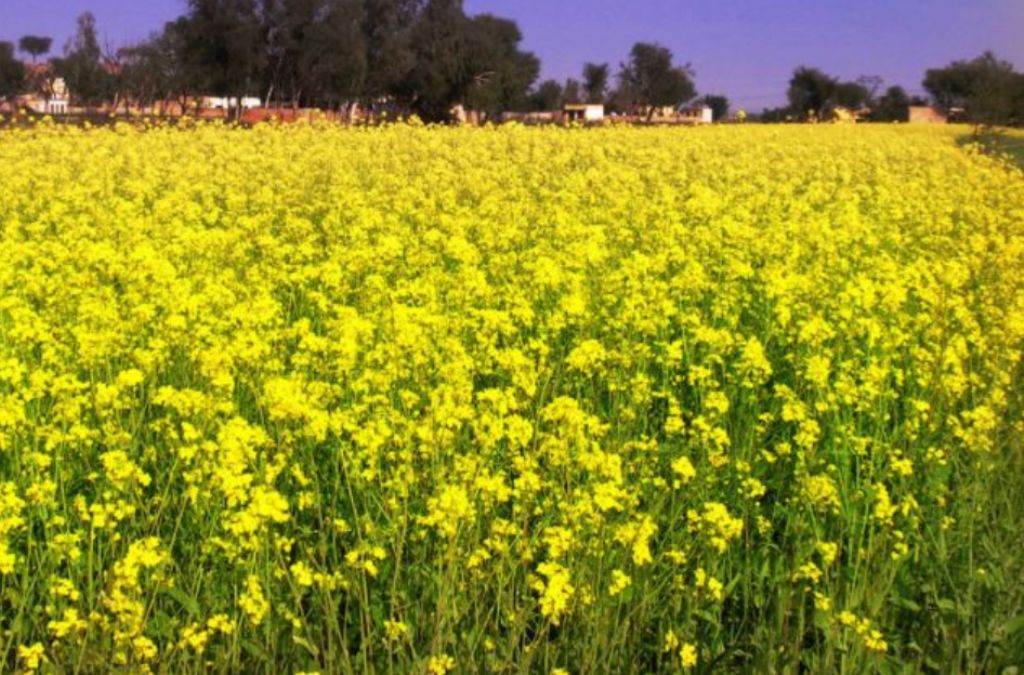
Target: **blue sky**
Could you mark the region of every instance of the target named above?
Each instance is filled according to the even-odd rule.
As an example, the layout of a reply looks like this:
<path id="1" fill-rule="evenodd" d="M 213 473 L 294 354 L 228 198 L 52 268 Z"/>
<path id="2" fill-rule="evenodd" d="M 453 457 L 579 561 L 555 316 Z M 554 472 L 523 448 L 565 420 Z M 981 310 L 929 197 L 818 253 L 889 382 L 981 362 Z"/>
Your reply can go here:
<path id="1" fill-rule="evenodd" d="M 992 50 L 1024 71 L 1024 0 L 703 0 L 465 0 L 468 13 L 489 12 L 517 20 L 525 36 L 525 47 L 539 55 L 544 63 L 543 77 L 561 79 L 578 75 L 585 61 L 611 62 L 616 67 L 625 57 L 633 41 L 656 41 L 672 49 L 680 63 L 690 62 L 696 70 L 698 89 L 703 93 L 726 93 L 736 106 L 754 110 L 782 103 L 789 74 L 799 65 L 812 65 L 843 78 L 854 79 L 860 75 L 879 75 L 889 84 L 900 84 L 916 94 L 925 69 Z M 28 32 L 53 36 L 58 52 L 74 29 L 75 15 L 87 10 L 95 12 L 103 39 L 115 47 L 138 40 L 184 11 L 184 0 L 0 0 L 0 40 L 14 40 Z"/>

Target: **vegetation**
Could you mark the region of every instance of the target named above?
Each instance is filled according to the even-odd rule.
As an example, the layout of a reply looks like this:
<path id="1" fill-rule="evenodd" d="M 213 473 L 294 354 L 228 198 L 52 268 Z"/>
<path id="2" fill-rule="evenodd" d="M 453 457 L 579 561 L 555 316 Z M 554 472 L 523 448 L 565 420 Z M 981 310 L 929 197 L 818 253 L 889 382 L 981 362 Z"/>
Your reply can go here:
<path id="1" fill-rule="evenodd" d="M 102 52 L 99 42 L 95 18 L 91 13 L 86 13 L 78 17 L 76 34 L 66 47 L 65 57 L 54 60 L 54 71 L 64 79 L 75 100 L 79 105 L 92 106 L 101 104 L 109 98 L 111 81 L 102 61 Z"/>
<path id="2" fill-rule="evenodd" d="M 723 95 L 708 94 L 701 98 L 701 103 L 711 108 L 714 121 L 723 121 L 727 118 L 730 108 L 730 103 L 728 98 Z"/>
<path id="3" fill-rule="evenodd" d="M 7 672 L 362 673 L 1001 672 L 1024 654 L 1024 390 L 1021 370 L 1024 339 L 1024 175 L 1009 164 L 960 147 L 948 128 L 732 127 L 690 130 L 264 126 L 183 125 L 83 130 L 54 124 L 2 133 L 0 185 L 0 670 Z"/>
<path id="4" fill-rule="evenodd" d="M 13 44 L 6 42 L 0 42 L 0 101 L 12 100 L 23 91 L 25 76 L 25 69 L 22 63 L 15 58 Z"/>
<path id="5" fill-rule="evenodd" d="M 609 63 L 585 63 L 581 79 L 537 81 L 542 68 L 537 56 L 522 49 L 523 36 L 516 22 L 488 14 L 468 16 L 462 0 L 187 0 L 185 13 L 143 42 L 105 53 L 100 47 L 95 18 L 87 12 L 78 17 L 78 31 L 59 57 L 50 60 L 51 69 L 26 69 L 15 62 L 13 45 L 0 42 L 0 96 L 10 101 L 27 90 L 50 96 L 55 75 L 64 79 L 76 105 L 128 111 L 174 100 L 186 109 L 190 100 L 211 96 L 232 100 L 238 118 L 244 98 L 257 98 L 270 107 L 311 107 L 347 113 L 360 108 L 373 110 L 378 118 L 416 115 L 427 121 L 451 121 L 459 107 L 479 113 L 476 119 L 489 120 L 510 111 L 555 111 L 567 103 L 604 103 L 614 112 L 652 116 L 660 109 L 676 108 L 698 98 L 692 67 L 675 65 L 672 51 L 656 43 L 636 42 L 617 73 L 614 88 Z M 1024 75 L 988 51 L 975 59 L 928 70 L 922 84 L 935 104 L 953 119 L 987 127 L 1024 125 Z M 760 114 L 761 121 L 814 121 L 828 118 L 842 108 L 857 112 L 858 119 L 885 122 L 906 122 L 908 105 L 928 105 L 926 98 L 909 97 L 901 86 L 893 85 L 880 95 L 884 82 L 876 75 L 845 81 L 812 67 L 800 66 L 793 73 L 786 92 L 787 105 Z M 52 40 L 47 36 L 25 35 L 17 46 L 35 62 L 50 51 Z M 716 120 L 726 119 L 729 100 L 723 95 L 705 94 Z"/>
<path id="6" fill-rule="evenodd" d="M 989 51 L 972 61 L 956 61 L 943 68 L 927 70 L 923 85 L 939 106 L 950 113 L 959 113 L 962 119 L 980 125 L 993 126 L 1015 124 L 1024 124 L 1024 73 L 1017 73 L 1011 64 L 1000 60 Z"/>
<path id="7" fill-rule="evenodd" d="M 627 62 L 622 64 L 618 77 L 619 81 L 619 96 L 630 104 L 630 107 L 646 110 L 648 118 L 654 117 L 656 108 L 667 107 L 677 107 L 693 99 L 697 93 L 692 79 L 693 71 L 689 66 L 679 67 L 673 64 L 673 53 L 667 48 L 656 44 L 646 43 L 637 43 L 632 48 Z"/>
<path id="8" fill-rule="evenodd" d="M 50 52 L 52 45 L 52 38 L 44 36 L 27 35 L 20 38 L 18 45 L 19 50 L 30 55 L 34 61 L 40 57 Z"/>
<path id="9" fill-rule="evenodd" d="M 605 102 L 609 90 L 611 73 L 609 64 L 605 63 L 588 63 L 584 64 L 583 73 L 583 81 L 582 88 L 586 95 L 586 102 L 594 104 L 600 104 Z"/>
<path id="10" fill-rule="evenodd" d="M 852 109 L 859 109 L 869 104 L 871 95 L 867 87 L 858 82 L 844 82 L 830 76 L 815 68 L 800 67 L 795 71 L 790 81 L 787 96 L 790 112 L 801 119 L 821 120 L 830 107 L 839 106 Z"/>

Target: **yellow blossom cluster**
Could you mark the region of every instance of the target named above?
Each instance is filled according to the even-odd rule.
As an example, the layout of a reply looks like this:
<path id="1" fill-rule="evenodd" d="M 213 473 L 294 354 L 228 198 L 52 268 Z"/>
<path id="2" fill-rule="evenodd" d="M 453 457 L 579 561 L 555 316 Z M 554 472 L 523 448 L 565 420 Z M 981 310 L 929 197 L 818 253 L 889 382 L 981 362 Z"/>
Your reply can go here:
<path id="1" fill-rule="evenodd" d="M 30 672 L 562 672 L 961 672 L 1013 667 L 1015 613 L 1021 605 L 1019 514 L 1024 397 L 1024 178 L 1018 168 L 966 145 L 958 128 L 726 126 L 705 129 L 342 127 L 325 124 L 245 128 L 185 121 L 90 128 L 43 123 L 0 132 L 0 670 Z"/>

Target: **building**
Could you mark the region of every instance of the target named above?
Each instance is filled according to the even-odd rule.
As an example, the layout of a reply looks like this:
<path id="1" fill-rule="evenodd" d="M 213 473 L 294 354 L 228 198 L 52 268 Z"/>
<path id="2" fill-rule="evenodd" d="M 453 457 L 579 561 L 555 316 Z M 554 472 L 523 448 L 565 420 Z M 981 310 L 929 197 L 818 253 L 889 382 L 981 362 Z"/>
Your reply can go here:
<path id="1" fill-rule="evenodd" d="M 242 97 L 239 104 L 239 99 L 236 97 L 227 97 L 205 96 L 201 98 L 199 107 L 203 109 L 216 110 L 223 110 L 227 111 L 234 110 L 240 107 L 243 110 L 259 108 L 263 105 L 260 98 L 256 97 Z"/>
<path id="2" fill-rule="evenodd" d="M 26 64 L 26 81 L 28 85 L 28 92 L 17 99 L 18 106 L 37 114 L 50 115 L 62 115 L 69 112 L 70 102 L 70 95 L 65 80 L 57 76 L 49 62 L 39 64 Z"/>
<path id="3" fill-rule="evenodd" d="M 833 106 L 825 113 L 825 119 L 834 123 L 856 123 L 869 118 L 871 114 L 871 110 L 867 108 L 855 109 L 843 106 Z"/>
<path id="4" fill-rule="evenodd" d="M 699 105 L 695 106 L 680 108 L 678 112 L 679 122 L 685 124 L 701 125 L 713 123 L 713 110 L 710 106 L 704 105 Z"/>
<path id="5" fill-rule="evenodd" d="M 600 123 L 604 121 L 605 115 L 605 108 L 603 104 L 566 104 L 563 109 L 563 120 L 567 123 Z"/>
<path id="6" fill-rule="evenodd" d="M 909 106 L 908 111 L 908 123 L 931 124 L 946 124 L 948 120 L 947 116 L 933 106 Z"/>

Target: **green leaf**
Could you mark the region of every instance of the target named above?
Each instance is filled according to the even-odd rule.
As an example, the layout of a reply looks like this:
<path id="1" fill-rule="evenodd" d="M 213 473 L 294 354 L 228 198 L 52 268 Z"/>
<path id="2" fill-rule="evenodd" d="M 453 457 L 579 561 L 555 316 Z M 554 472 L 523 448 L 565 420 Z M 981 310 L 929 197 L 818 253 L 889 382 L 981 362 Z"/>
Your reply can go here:
<path id="1" fill-rule="evenodd" d="M 201 609 L 197 600 L 188 595 L 178 587 L 171 587 L 166 589 L 166 593 L 183 607 L 191 618 L 196 619 L 200 617 L 201 613 Z"/>
<path id="2" fill-rule="evenodd" d="M 1024 628 L 1024 614 L 1021 614 L 1003 624 L 1001 628 L 1003 634 L 1007 637 L 1011 637 Z"/>
<path id="3" fill-rule="evenodd" d="M 264 662 L 269 661 L 269 656 L 264 648 L 260 645 L 248 639 L 242 639 L 240 643 L 244 651 L 248 653 L 252 656 Z"/>
<path id="4" fill-rule="evenodd" d="M 173 640 L 175 636 L 175 623 L 173 619 L 164 612 L 159 611 L 147 622 L 147 630 L 151 635 L 169 640 Z"/>
<path id="5" fill-rule="evenodd" d="M 921 606 L 917 603 L 912 600 L 904 598 L 899 598 L 897 603 L 904 608 L 916 613 L 921 611 Z"/>
<path id="6" fill-rule="evenodd" d="M 944 612 L 951 613 L 956 613 L 957 606 L 955 602 L 951 600 L 946 598 L 941 599 L 937 600 L 936 605 L 937 603 L 938 608 Z"/>
<path id="7" fill-rule="evenodd" d="M 705 610 L 694 610 L 694 615 L 700 618 L 710 624 L 714 626 L 719 626 L 720 622 L 719 618 L 713 615 Z"/>
<path id="8" fill-rule="evenodd" d="M 312 657 L 317 658 L 319 655 L 319 649 L 314 645 L 304 638 L 293 634 L 292 639 L 295 644 L 305 649 Z"/>

